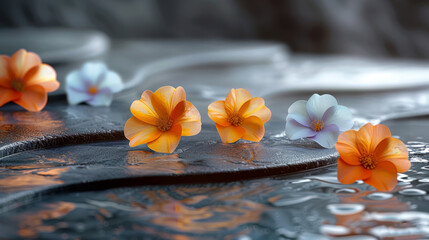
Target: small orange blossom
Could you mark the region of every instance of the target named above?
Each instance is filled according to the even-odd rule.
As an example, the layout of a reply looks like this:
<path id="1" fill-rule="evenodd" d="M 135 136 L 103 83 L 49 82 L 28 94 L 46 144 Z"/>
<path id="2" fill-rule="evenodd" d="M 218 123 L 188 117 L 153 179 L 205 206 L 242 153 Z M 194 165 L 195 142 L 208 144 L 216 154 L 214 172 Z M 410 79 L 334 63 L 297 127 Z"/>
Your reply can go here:
<path id="1" fill-rule="evenodd" d="M 166 153 L 171 153 L 175 150 L 179 143 L 181 136 L 192 136 L 198 134 L 201 130 L 201 117 L 198 110 L 190 102 L 186 101 L 186 95 L 185 91 L 182 87 L 174 88 L 170 86 L 163 86 L 153 93 L 149 90 L 144 91 L 140 99 L 133 102 L 131 106 L 131 112 L 134 116 L 129 119 L 125 124 L 124 131 L 126 138 L 130 140 L 129 146 L 133 147 L 147 143 L 148 147 L 154 151 Z"/>
<path id="2" fill-rule="evenodd" d="M 222 100 L 211 103 L 208 107 L 208 115 L 215 123 L 222 142 L 227 143 L 233 143 L 240 139 L 258 142 L 261 140 L 265 133 L 264 123 L 266 123 L 271 117 L 271 111 L 266 107 L 263 99 L 259 97 L 252 98 L 251 94 L 247 90 L 239 88 L 240 89 L 231 89 L 225 100 Z"/>
<path id="3" fill-rule="evenodd" d="M 61 84 L 56 79 L 56 72 L 50 65 L 42 64 L 40 57 L 36 54 L 32 52 L 28 52 L 24 49 L 20 49 L 11 57 L 4 55 L 0 55 L 0 106 L 12 101 L 29 111 L 41 111 L 45 106 L 47 102 L 47 93 L 57 90 Z"/>
<path id="4" fill-rule="evenodd" d="M 339 137 L 335 146 L 340 155 L 338 162 L 338 180 L 344 184 L 350 184 L 358 180 L 362 180 L 366 183 L 374 187 L 380 191 L 390 191 L 396 186 L 397 180 L 397 172 L 405 172 L 410 168 L 411 164 L 408 159 L 408 151 L 404 143 L 398 139 L 392 137 L 389 128 L 381 124 L 373 126 L 370 122 L 362 127 L 359 131 L 351 130 L 343 132 Z"/>

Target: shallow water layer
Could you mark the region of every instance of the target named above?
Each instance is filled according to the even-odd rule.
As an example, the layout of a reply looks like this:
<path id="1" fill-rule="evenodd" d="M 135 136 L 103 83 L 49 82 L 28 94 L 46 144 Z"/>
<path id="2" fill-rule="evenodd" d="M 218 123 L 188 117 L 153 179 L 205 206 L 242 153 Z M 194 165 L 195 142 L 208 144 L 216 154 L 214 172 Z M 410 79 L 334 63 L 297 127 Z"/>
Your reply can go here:
<path id="1" fill-rule="evenodd" d="M 429 169 L 429 144 L 424 142 L 409 141 L 407 145 L 410 151 L 411 169 L 403 174 L 398 174 L 398 186 L 390 193 L 377 192 L 371 187 L 359 181 L 351 185 L 341 185 L 336 178 L 336 167 L 333 166 L 293 175 L 239 182 L 197 185 L 178 185 L 122 188 L 118 188 L 101 191 L 93 191 L 59 194 L 0 214 L 0 231 L 5 238 L 37 238 L 60 239 L 92 238 L 109 239 L 133 238 L 156 239 L 332 239 L 340 238 L 345 239 L 423 239 L 429 237 L 429 207 L 428 202 L 429 181 L 427 177 Z"/>

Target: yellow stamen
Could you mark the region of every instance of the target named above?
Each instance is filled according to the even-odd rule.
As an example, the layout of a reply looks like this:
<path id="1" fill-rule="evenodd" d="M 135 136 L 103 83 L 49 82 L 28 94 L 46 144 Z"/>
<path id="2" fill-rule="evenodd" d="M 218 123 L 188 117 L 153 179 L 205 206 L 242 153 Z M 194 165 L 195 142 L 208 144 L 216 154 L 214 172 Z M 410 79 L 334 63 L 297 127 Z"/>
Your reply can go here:
<path id="1" fill-rule="evenodd" d="M 170 130 L 173 124 L 173 121 L 171 119 L 167 118 L 160 118 L 158 121 L 157 126 L 160 131 L 164 132 Z"/>
<path id="2" fill-rule="evenodd" d="M 243 122 L 243 118 L 239 115 L 238 114 L 234 114 L 230 116 L 229 115 L 228 122 L 229 122 L 234 126 L 241 126 Z"/>
<path id="3" fill-rule="evenodd" d="M 324 125 L 324 124 L 323 120 L 314 120 L 311 122 L 311 126 L 314 131 L 319 132 L 323 129 Z"/>
<path id="4" fill-rule="evenodd" d="M 12 80 L 11 84 L 13 88 L 14 89 L 19 92 L 23 92 L 25 89 L 25 83 L 23 81 L 19 80 Z"/>
<path id="5" fill-rule="evenodd" d="M 88 90 L 89 94 L 93 95 L 97 94 L 98 90 L 98 88 L 94 86 L 91 86 Z"/>
<path id="6" fill-rule="evenodd" d="M 374 158 L 373 155 L 366 155 L 362 157 L 359 160 L 364 168 L 370 170 L 375 168 L 376 167 L 376 163 Z"/>

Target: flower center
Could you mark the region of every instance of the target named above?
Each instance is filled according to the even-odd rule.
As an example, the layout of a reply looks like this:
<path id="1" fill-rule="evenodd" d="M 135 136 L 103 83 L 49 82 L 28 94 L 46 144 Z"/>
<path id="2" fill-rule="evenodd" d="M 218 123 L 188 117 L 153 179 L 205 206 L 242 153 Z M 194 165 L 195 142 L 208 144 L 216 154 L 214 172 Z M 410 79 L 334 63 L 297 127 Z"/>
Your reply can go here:
<path id="1" fill-rule="evenodd" d="M 236 126 L 241 126 L 243 122 L 243 121 L 242 117 L 237 114 L 232 114 L 234 115 L 229 116 L 228 121 L 229 122 L 233 125 Z"/>
<path id="2" fill-rule="evenodd" d="M 376 163 L 374 157 L 371 155 L 366 155 L 362 157 L 359 160 L 364 168 L 370 170 L 375 168 L 376 167 Z"/>
<path id="3" fill-rule="evenodd" d="M 324 125 L 324 124 L 323 120 L 314 120 L 311 122 L 311 126 L 314 131 L 319 132 L 323 129 Z"/>
<path id="4" fill-rule="evenodd" d="M 11 85 L 13 88 L 15 90 L 19 92 L 23 92 L 25 89 L 25 83 L 23 81 L 19 80 L 12 80 Z"/>
<path id="5" fill-rule="evenodd" d="M 173 121 L 171 119 L 167 118 L 160 118 L 158 121 L 158 122 L 157 126 L 160 131 L 164 132 L 170 130 L 173 124 Z"/>
<path id="6" fill-rule="evenodd" d="M 97 94 L 98 90 L 98 88 L 94 86 L 91 86 L 88 90 L 89 94 L 93 95 Z"/>

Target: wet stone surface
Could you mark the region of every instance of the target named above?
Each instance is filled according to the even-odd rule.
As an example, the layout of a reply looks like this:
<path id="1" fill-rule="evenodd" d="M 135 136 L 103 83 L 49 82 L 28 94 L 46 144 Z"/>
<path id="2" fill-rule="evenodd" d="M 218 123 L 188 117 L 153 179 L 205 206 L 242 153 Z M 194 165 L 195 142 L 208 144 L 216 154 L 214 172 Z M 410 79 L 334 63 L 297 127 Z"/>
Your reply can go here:
<path id="1" fill-rule="evenodd" d="M 304 141 L 291 142 L 281 135 L 284 123 L 279 121 L 269 122 L 266 126 L 266 136 L 259 144 L 240 140 L 234 144 L 222 144 L 213 124 L 204 124 L 201 134 L 191 137 L 183 137 L 176 151 L 172 154 L 155 153 L 145 146 L 130 148 L 124 139 L 122 130 L 126 117 L 121 119 L 112 116 L 129 116 L 124 110 L 115 105 L 110 108 L 91 108 L 85 105 L 66 107 L 58 103 L 49 106 L 41 113 L 16 112 L 7 108 L 2 112 L 3 120 L 9 122 L 3 126 L 3 132 L 1 136 L 3 155 L 0 162 L 0 209 L 9 209 L 43 196 L 66 192 L 82 191 L 141 185 L 214 182 L 240 180 L 301 171 L 336 163 L 337 153 L 332 149 L 324 149 L 313 143 Z M 39 116 L 38 120 L 34 122 L 34 115 Z"/>

